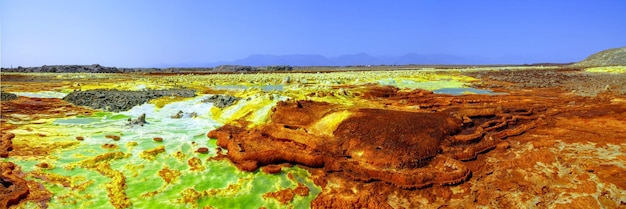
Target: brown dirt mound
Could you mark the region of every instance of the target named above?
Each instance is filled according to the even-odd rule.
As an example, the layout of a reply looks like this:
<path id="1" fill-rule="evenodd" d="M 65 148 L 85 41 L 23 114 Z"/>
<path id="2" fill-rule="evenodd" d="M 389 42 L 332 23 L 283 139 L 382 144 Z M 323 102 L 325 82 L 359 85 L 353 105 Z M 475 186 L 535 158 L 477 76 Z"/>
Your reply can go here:
<path id="1" fill-rule="evenodd" d="M 622 66 L 626 65 L 626 47 L 622 47 L 620 48 L 616 48 L 604 50 L 591 55 L 584 60 L 573 65 L 575 66 L 592 67 L 607 66 Z"/>
<path id="2" fill-rule="evenodd" d="M 338 126 L 334 133 L 346 155 L 355 155 L 350 152 L 360 152 L 361 157 L 368 160 L 367 163 L 383 168 L 415 168 L 425 166 L 427 160 L 433 157 L 440 151 L 438 146 L 443 138 L 459 128 L 460 128 L 460 121 L 455 120 L 444 113 L 422 113 L 382 110 L 379 109 L 362 109 L 357 112 L 355 116 L 347 119 Z"/>
<path id="3" fill-rule="evenodd" d="M 288 102 L 279 101 L 274 109 L 275 113 L 271 116 L 272 122 L 280 124 L 288 124 L 294 126 L 305 126 L 309 125 L 322 117 L 333 110 L 337 105 L 333 105 L 328 103 L 324 103 L 301 100 L 302 101 Z"/>

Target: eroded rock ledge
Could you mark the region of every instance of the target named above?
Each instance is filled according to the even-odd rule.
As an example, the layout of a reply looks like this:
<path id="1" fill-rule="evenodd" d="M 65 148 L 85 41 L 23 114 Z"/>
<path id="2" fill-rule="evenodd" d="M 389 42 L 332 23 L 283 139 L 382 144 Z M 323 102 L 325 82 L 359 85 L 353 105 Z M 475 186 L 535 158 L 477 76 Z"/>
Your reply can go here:
<path id="1" fill-rule="evenodd" d="M 13 150 L 12 149 L 12 139 L 16 136 L 12 133 L 6 132 L 2 132 L 2 135 L 0 139 L 0 158 L 7 158 L 9 155 L 9 151 Z"/>
<path id="2" fill-rule="evenodd" d="M 15 164 L 8 162 L 0 162 L 0 208 L 7 208 L 12 205 L 19 203 L 23 199 L 29 194 L 29 189 L 26 181 L 22 178 L 18 176 L 14 173 L 16 169 Z"/>
<path id="3" fill-rule="evenodd" d="M 322 168 L 325 173 L 339 173 L 345 178 L 365 182 L 381 181 L 398 187 L 410 189 L 426 187 L 432 185 L 447 185 L 460 183 L 468 179 L 471 172 L 462 161 L 471 160 L 478 154 L 494 148 L 507 137 L 518 135 L 534 127 L 543 118 L 544 110 L 522 106 L 511 109 L 495 104 L 478 108 L 467 108 L 437 107 L 438 111 L 427 110 L 409 111 L 369 108 L 349 107 L 321 102 L 305 101 L 289 101 L 278 103 L 272 114 L 270 123 L 248 130 L 245 123 L 227 125 L 212 131 L 207 135 L 211 138 L 217 138 L 217 145 L 228 150 L 227 157 L 241 170 L 252 171 L 264 166 L 270 166 L 287 162 L 314 168 Z M 474 102 L 474 98 L 458 98 L 447 96 L 440 96 L 421 90 L 407 93 L 425 100 L 412 100 L 408 102 L 418 104 L 425 101 L 439 103 L 443 100 L 448 100 L 442 106 L 452 105 L 454 100 L 461 103 Z M 367 97 L 401 97 L 405 94 L 398 93 L 396 89 L 390 89 L 386 94 L 368 93 Z"/>

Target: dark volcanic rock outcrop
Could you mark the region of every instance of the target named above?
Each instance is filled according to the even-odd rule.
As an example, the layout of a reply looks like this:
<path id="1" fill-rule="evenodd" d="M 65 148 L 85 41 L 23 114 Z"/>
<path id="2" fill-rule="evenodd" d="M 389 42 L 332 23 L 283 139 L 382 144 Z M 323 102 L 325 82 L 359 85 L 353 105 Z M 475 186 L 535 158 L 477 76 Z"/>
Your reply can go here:
<path id="1" fill-rule="evenodd" d="M 169 72 L 192 71 L 209 71 L 213 69 L 209 68 L 168 68 L 164 69 L 156 68 L 128 68 L 108 67 L 102 66 L 98 64 L 94 64 L 90 65 L 46 65 L 39 67 L 25 67 L 19 66 L 16 68 L 1 68 L 1 72 L 10 72 L 33 73 L 125 73 L 136 72 L 140 73 L 153 72 Z"/>
<path id="2" fill-rule="evenodd" d="M 575 66 L 594 67 L 601 66 L 622 66 L 626 65 L 626 47 L 619 48 L 615 48 L 601 51 L 591 55 L 584 60 L 573 65 Z"/>
<path id="3" fill-rule="evenodd" d="M 250 66 L 234 65 L 221 65 L 216 67 L 212 70 L 215 72 L 252 72 L 259 71 L 259 69 L 255 67 Z"/>
<path id="4" fill-rule="evenodd" d="M 215 106 L 219 108 L 223 108 L 231 105 L 237 102 L 240 98 L 235 97 L 230 95 L 213 95 L 201 101 L 205 102 L 214 103 L 214 107 Z"/>
<path id="5" fill-rule="evenodd" d="M 64 97 L 63 100 L 67 101 L 76 105 L 87 106 L 92 108 L 115 112 L 125 111 L 130 109 L 135 106 L 148 102 L 149 100 L 165 96 L 193 97 L 196 95 L 194 90 L 179 89 L 167 90 L 155 90 L 133 91 L 107 90 L 98 89 L 100 90 L 75 91 Z"/>
<path id="6" fill-rule="evenodd" d="M 123 71 L 115 67 L 104 67 L 98 64 L 91 65 L 46 65 L 39 67 L 28 67 L 6 68 L 1 69 L 7 72 L 33 72 L 38 73 L 36 72 L 57 73 L 118 73 Z"/>
<path id="7" fill-rule="evenodd" d="M 0 101 L 4 101 L 13 100 L 18 98 L 17 95 L 11 93 L 5 92 L 0 92 Z"/>

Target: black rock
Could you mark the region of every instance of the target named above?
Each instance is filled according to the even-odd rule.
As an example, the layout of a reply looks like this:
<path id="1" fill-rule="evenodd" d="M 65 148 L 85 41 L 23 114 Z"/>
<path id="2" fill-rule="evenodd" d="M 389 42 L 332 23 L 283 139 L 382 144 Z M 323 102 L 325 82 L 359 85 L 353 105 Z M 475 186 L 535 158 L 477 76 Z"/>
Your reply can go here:
<path id="1" fill-rule="evenodd" d="M 0 92 L 0 101 L 4 101 L 13 100 L 18 98 L 18 96 L 12 93 L 4 92 Z"/>
<path id="2" fill-rule="evenodd" d="M 214 107 L 215 106 L 219 108 L 222 108 L 233 105 L 233 104 L 237 102 L 240 98 L 235 97 L 230 95 L 213 95 L 201 101 L 204 102 L 214 103 Z"/>
<path id="3" fill-rule="evenodd" d="M 149 101 L 149 100 L 165 96 L 193 97 L 196 96 L 195 90 L 180 89 L 166 90 L 154 90 L 132 91 L 109 90 L 97 89 L 99 90 L 78 91 L 74 91 L 63 98 L 63 100 L 67 101 L 76 105 L 87 106 L 96 109 L 101 109 L 106 111 L 117 112 L 128 110 L 137 105 L 143 104 Z"/>

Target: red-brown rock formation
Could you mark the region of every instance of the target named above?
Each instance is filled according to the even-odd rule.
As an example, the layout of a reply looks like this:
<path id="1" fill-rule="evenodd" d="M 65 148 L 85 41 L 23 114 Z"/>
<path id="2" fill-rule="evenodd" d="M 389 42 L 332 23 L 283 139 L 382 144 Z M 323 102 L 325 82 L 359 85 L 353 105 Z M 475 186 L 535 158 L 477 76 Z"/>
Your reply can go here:
<path id="1" fill-rule="evenodd" d="M 242 127 L 246 124 L 229 124 L 210 132 L 208 136 L 217 139 L 217 145 L 228 150 L 227 156 L 242 170 L 252 171 L 262 166 L 288 162 L 315 168 L 323 167 L 326 172 L 340 172 L 352 179 L 366 182 L 377 181 L 385 182 L 404 188 L 420 188 L 434 184 L 443 185 L 460 183 L 468 178 L 470 171 L 459 160 L 467 160 L 475 158 L 478 153 L 494 148 L 506 137 L 517 135 L 533 127 L 540 116 L 534 114 L 532 110 L 520 109 L 512 110 L 496 105 L 481 108 L 469 109 L 448 108 L 435 112 L 402 111 L 379 109 L 350 109 L 351 116 L 340 122 L 330 137 L 315 132 L 311 127 L 327 115 L 337 111 L 346 111 L 337 105 L 308 101 L 280 102 L 274 110 L 271 123 L 249 130 Z M 398 96 L 397 89 L 389 87 L 377 87 L 375 93 L 366 95 L 381 95 L 388 98 Z M 454 97 L 436 95 L 418 90 L 414 97 L 440 97 L 450 100 Z M 457 102 L 465 102 L 456 98 Z"/>
<path id="2" fill-rule="evenodd" d="M 15 164 L 8 162 L 0 162 L 0 208 L 7 208 L 12 205 L 19 203 L 23 198 L 24 200 L 29 193 L 29 189 L 26 181 L 15 173 Z"/>
<path id="3" fill-rule="evenodd" d="M 0 139 L 0 157 L 5 158 L 7 158 L 9 155 L 9 151 L 11 151 L 13 149 L 12 144 L 12 139 L 16 136 L 12 133 L 4 132 L 2 132 L 2 135 Z"/>

